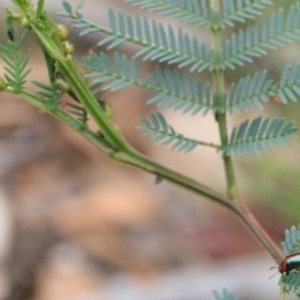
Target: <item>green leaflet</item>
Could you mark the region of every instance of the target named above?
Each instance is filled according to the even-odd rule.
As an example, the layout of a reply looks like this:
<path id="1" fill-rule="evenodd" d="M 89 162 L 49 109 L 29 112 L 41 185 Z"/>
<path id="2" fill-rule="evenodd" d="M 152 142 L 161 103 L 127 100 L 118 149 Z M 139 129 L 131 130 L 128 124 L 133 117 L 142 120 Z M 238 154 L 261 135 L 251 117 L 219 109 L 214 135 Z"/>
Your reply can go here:
<path id="1" fill-rule="evenodd" d="M 8 47 L 0 43 L 0 52 L 2 53 L 2 57 L 1 57 L 5 64 L 4 69 L 5 70 L 4 77 L 9 86 L 10 86 L 17 92 L 23 89 L 26 82 L 26 78 L 30 71 L 27 67 L 29 60 L 26 54 L 20 54 L 20 48 L 24 40 L 28 30 L 24 30 L 17 42 L 15 39 L 9 39 L 9 47 Z"/>
<path id="2" fill-rule="evenodd" d="M 61 102 L 63 93 L 57 90 L 55 83 L 48 85 L 47 84 L 34 80 L 31 82 L 34 83 L 37 87 L 41 88 L 37 90 L 37 93 L 43 97 L 45 101 L 45 108 L 46 110 L 50 110 L 57 107 Z"/>
<path id="3" fill-rule="evenodd" d="M 284 294 L 286 294 L 290 292 L 294 292 L 296 295 L 300 296 L 300 272 L 296 270 L 293 270 L 288 273 L 283 273 L 279 282 L 279 284 L 281 288 L 281 292 Z"/>
<path id="4" fill-rule="evenodd" d="M 69 108 L 68 112 L 76 117 L 81 123 L 86 124 L 88 120 L 88 115 L 86 111 L 82 106 L 74 103 L 68 102 L 66 103 Z"/>
<path id="5" fill-rule="evenodd" d="M 292 226 L 290 230 L 285 230 L 285 241 L 281 243 L 285 256 L 287 256 L 300 251 L 300 224 L 297 229 L 295 226 Z"/>
<path id="6" fill-rule="evenodd" d="M 264 110 L 264 102 L 267 102 L 272 96 L 278 96 L 282 103 L 286 104 L 289 98 L 292 102 L 297 102 L 297 96 L 300 96 L 300 63 L 298 63 L 293 67 L 290 65 L 286 66 L 282 73 L 279 83 L 273 84 L 273 80 L 267 80 L 268 70 L 263 70 L 262 72 L 258 72 L 253 75 L 249 75 L 245 78 L 241 78 L 237 83 L 232 83 L 229 90 L 226 101 L 226 110 L 231 114 L 233 110 L 239 114 L 241 110 L 248 111 L 248 107 L 254 111 L 257 107 Z"/>
<path id="7" fill-rule="evenodd" d="M 236 22 L 240 22 L 244 23 L 249 19 L 254 19 L 257 15 L 261 15 L 264 8 L 268 5 L 273 4 L 273 1 L 267 0 L 257 0 L 253 1 L 241 0 L 222 0 L 223 6 L 222 17 L 220 22 L 223 26 L 227 25 L 232 27 Z"/>
<path id="8" fill-rule="evenodd" d="M 188 153 L 192 151 L 197 145 L 202 143 L 195 140 L 186 138 L 181 134 L 177 133 L 170 125 L 168 125 L 164 117 L 161 113 L 157 112 L 150 112 L 150 121 L 143 117 L 141 120 L 143 124 L 142 126 L 138 126 L 137 128 L 146 132 L 143 134 L 146 136 L 153 136 L 151 142 L 160 142 L 160 145 L 163 146 L 172 145 L 171 149 L 180 152 Z"/>
<path id="9" fill-rule="evenodd" d="M 251 121 L 247 120 L 243 122 L 238 126 L 234 127 L 231 134 L 229 141 L 224 150 L 225 154 L 229 156 L 232 155 L 237 155 L 241 156 L 250 154 L 255 155 L 258 150 L 261 153 L 265 153 L 265 150 L 271 151 L 273 147 L 281 148 L 281 145 L 291 145 L 287 139 L 287 138 L 291 138 L 296 137 L 295 133 L 297 130 L 294 126 L 294 122 L 290 122 L 284 125 L 284 118 L 276 117 L 272 120 L 268 118 L 257 117 Z"/>
<path id="10" fill-rule="evenodd" d="M 253 76 L 249 75 L 245 78 L 241 78 L 237 83 L 232 83 L 229 90 L 227 97 L 226 104 L 226 109 L 230 115 L 234 109 L 238 114 L 242 110 L 247 111 L 249 106 L 254 111 L 257 107 L 261 109 L 265 108 L 262 103 L 269 100 L 269 96 L 270 90 L 272 86 L 272 81 L 267 81 L 267 70 L 263 70 L 265 71 L 255 73 Z"/>

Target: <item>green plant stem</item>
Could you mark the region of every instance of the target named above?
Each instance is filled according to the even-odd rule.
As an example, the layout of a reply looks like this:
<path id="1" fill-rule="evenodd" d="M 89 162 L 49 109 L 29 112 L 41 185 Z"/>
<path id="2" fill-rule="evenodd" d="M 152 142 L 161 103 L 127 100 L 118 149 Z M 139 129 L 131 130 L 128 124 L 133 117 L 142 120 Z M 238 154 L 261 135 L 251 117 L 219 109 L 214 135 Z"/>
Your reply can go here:
<path id="1" fill-rule="evenodd" d="M 45 0 L 39 0 L 37 8 L 37 18 L 40 18 L 42 14 L 43 11 L 44 3 Z"/>
<path id="2" fill-rule="evenodd" d="M 220 53 L 221 45 L 221 27 L 218 25 L 213 25 L 211 28 L 213 33 L 214 53 L 214 64 L 213 75 L 215 84 L 217 104 L 218 110 L 216 113 L 216 119 L 218 123 L 220 138 L 222 147 L 224 150 L 228 143 L 227 123 L 226 116 L 226 110 L 224 106 L 223 99 L 223 70 L 221 67 Z M 227 197 L 231 199 L 237 199 L 237 188 L 233 166 L 231 157 L 226 155 L 224 151 L 222 156 L 226 175 L 227 185 Z"/>
<path id="3" fill-rule="evenodd" d="M 49 114 L 57 118 L 64 123 L 70 127 L 77 131 L 91 142 L 101 150 L 105 154 L 111 158 L 115 152 L 111 144 L 100 136 L 99 133 L 94 132 L 87 127 L 88 126 L 83 126 L 80 122 L 68 113 L 60 108 L 56 107 L 44 113 Z M 19 97 L 38 108 L 43 112 L 47 103 L 44 100 L 29 92 L 23 90 L 17 93 L 13 89 L 9 89 L 5 91 L 13 94 L 18 97 Z"/>
<path id="4" fill-rule="evenodd" d="M 249 210 L 246 205 L 242 202 L 242 207 L 239 203 L 235 203 L 236 209 L 235 213 L 236 213 L 241 220 L 242 222 L 245 226 L 252 234 L 257 240 L 266 250 L 274 259 L 277 263 L 278 265 L 283 261 L 284 257 L 282 251 L 260 224 Z"/>
<path id="5" fill-rule="evenodd" d="M 226 116 L 226 110 L 223 103 L 223 84 L 224 80 L 223 75 L 223 70 L 221 67 L 220 51 L 221 47 L 221 32 L 222 28 L 218 24 L 210 26 L 213 34 L 214 52 L 214 66 L 213 73 L 216 91 L 216 95 L 218 107 L 218 111 L 216 117 L 219 127 L 220 138 L 223 150 L 228 143 L 227 123 Z M 251 213 L 243 202 L 234 202 L 230 208 L 242 221 L 246 227 L 257 239 L 275 260 L 279 265 L 283 258 L 281 250 L 279 248 Z M 224 153 L 223 158 L 227 182 L 227 196 L 228 198 L 237 200 L 238 194 L 233 165 L 231 158 Z M 211 8 L 219 10 L 220 6 L 220 0 L 211 0 Z"/>

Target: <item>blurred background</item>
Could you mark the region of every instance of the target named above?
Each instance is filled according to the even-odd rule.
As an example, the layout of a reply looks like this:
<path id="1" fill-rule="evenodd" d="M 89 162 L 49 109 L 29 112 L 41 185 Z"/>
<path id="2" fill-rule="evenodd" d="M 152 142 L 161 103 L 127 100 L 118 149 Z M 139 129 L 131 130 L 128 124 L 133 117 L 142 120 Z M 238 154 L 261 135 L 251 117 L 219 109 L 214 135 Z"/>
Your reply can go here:
<path id="1" fill-rule="evenodd" d="M 269 269 L 276 264 L 231 212 L 205 199 L 200 198 L 165 182 L 155 186 L 155 178 L 142 172 L 111 162 L 78 134 L 48 115 L 43 114 L 20 99 L 1 92 L 0 102 L 0 299 L 11 300 L 178 300 L 213 299 L 211 290 L 232 289 L 240 300 L 261 299 L 279 299 L 278 276 L 268 279 L 274 272 Z M 263 155 L 234 159 L 240 195 L 277 243 L 284 239 L 284 229 L 299 223 L 300 196 L 299 141 L 293 139 L 292 146 Z M 199 147 L 188 155 L 179 154 L 153 144 L 136 129 L 141 116 L 147 116 L 152 107 L 145 105 L 151 94 L 139 88 L 129 88 L 121 91 L 105 94 L 104 99 L 113 106 L 113 120 L 121 129 L 124 135 L 133 146 L 156 161 L 190 176 L 223 193 L 226 188 L 222 159 L 214 150 Z M 299 43 L 287 46 L 234 71 L 226 71 L 227 85 L 250 72 L 266 68 L 276 83 L 285 65 L 299 61 Z M 212 114 L 203 118 L 201 114 L 192 118 L 163 109 L 169 123 L 177 130 L 206 141 L 218 142 L 217 126 Z M 298 124 L 299 103 L 279 104 L 272 98 L 263 111 L 235 114 L 229 119 L 231 127 L 247 117 L 253 118 L 259 114 L 282 115 Z M 86 18 L 97 23 L 107 24 L 107 10 L 108 6 L 134 13 L 137 9 L 118 0 L 110 1 L 88 0 L 82 11 Z M 47 76 L 42 55 L 31 36 L 23 49 L 30 48 L 30 64 L 33 68 L 29 78 L 47 82 Z M 77 56 L 82 56 L 104 36 L 99 33 L 78 38 L 78 31 L 73 29 L 70 39 L 76 46 Z M 9 0 L 0 2 L 0 42 L 6 44 L 5 7 L 12 7 Z M 57 22 L 69 22 L 56 15 L 56 11 L 63 11 L 60 1 L 46 1 L 47 7 Z M 208 32 L 200 28 L 195 29 L 185 25 L 184 29 L 210 43 Z M 125 43 L 119 50 L 132 56 L 139 48 Z M 171 21 L 164 17 L 140 11 L 150 18 L 160 19 L 166 26 Z M 287 6 L 295 1 L 278 0 L 272 9 L 276 11 L 279 6 Z M 143 72 L 153 71 L 153 63 L 144 63 Z M 75 6 L 78 0 L 68 0 Z M 33 84 L 28 83 L 29 89 L 34 90 Z M 174 27 L 183 25 L 174 22 Z"/>

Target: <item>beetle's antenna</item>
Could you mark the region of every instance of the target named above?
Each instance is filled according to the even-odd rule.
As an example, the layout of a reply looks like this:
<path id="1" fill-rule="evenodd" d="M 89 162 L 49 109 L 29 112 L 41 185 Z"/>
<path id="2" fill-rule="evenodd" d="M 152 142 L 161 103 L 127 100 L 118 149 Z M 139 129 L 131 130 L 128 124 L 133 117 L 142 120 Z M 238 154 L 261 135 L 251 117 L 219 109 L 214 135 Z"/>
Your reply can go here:
<path id="1" fill-rule="evenodd" d="M 268 278 L 270 279 L 274 277 L 278 272 L 279 274 L 279 271 L 278 271 L 270 277 Z M 269 269 L 275 269 L 273 268 L 279 269 L 277 267 L 273 267 Z"/>

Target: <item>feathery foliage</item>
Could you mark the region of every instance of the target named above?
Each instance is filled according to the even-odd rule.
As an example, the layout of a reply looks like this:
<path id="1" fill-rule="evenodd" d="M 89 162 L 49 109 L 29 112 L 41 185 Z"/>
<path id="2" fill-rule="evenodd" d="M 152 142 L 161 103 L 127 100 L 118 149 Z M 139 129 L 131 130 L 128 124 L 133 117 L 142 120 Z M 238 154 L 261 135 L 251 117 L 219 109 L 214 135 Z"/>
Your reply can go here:
<path id="1" fill-rule="evenodd" d="M 235 69 L 237 65 L 243 66 L 245 62 L 253 62 L 252 57 L 259 57 L 263 55 L 267 55 L 269 49 L 275 49 L 278 47 L 282 47 L 287 43 L 292 43 L 295 41 L 300 40 L 300 3 L 298 2 L 291 6 L 286 16 L 283 8 L 280 8 L 277 13 L 264 17 L 261 28 L 260 29 L 256 22 L 251 23 L 244 29 L 240 29 L 237 33 L 233 33 L 230 39 L 226 40 L 225 43 L 224 48 L 221 53 L 221 64 L 223 68 Z"/>
<path id="2" fill-rule="evenodd" d="M 260 73 L 258 72 L 253 75 L 254 76 L 249 75 L 245 78 L 241 78 L 237 83 L 232 83 L 229 90 L 226 101 L 227 102 L 226 109 L 230 115 L 233 110 L 238 113 L 242 110 L 247 111 L 249 107 L 254 111 L 257 107 L 263 110 L 264 106 L 262 102 L 269 101 L 270 93 L 273 97 L 274 93 L 271 88 L 272 86 L 272 81 L 267 81 L 267 70 L 265 70 Z"/>
<path id="3" fill-rule="evenodd" d="M 140 119 L 144 125 L 142 126 L 138 126 L 137 128 L 145 131 L 144 136 L 154 136 L 151 141 L 154 142 L 161 142 L 161 146 L 164 146 L 173 144 L 171 149 L 178 152 L 182 152 L 187 153 L 193 150 L 200 142 L 196 140 L 186 138 L 181 134 L 176 133 L 172 126 L 169 125 L 162 114 L 158 112 L 150 112 L 150 121 L 145 118 Z"/>
<path id="4" fill-rule="evenodd" d="M 61 103 L 63 99 L 62 100 L 63 93 L 57 89 L 56 85 L 54 83 L 50 84 L 49 85 L 35 80 L 31 81 L 38 87 L 41 88 L 37 90 L 37 93 L 44 99 L 45 103 L 44 111 L 50 111 L 57 107 Z"/>
<path id="5" fill-rule="evenodd" d="M 248 19 L 252 19 L 256 16 L 262 14 L 261 10 L 265 8 L 268 5 L 273 4 L 273 2 L 269 0 L 257 0 L 253 1 L 237 0 L 222 0 L 222 6 L 223 8 L 221 12 L 217 12 L 209 7 L 207 0 L 192 0 L 188 1 L 182 0 L 154 0 L 126 0 L 125 3 L 131 3 L 135 6 L 138 6 L 142 9 L 147 9 L 150 11 L 155 11 L 167 16 L 168 18 L 183 22 L 184 23 L 190 23 L 199 26 L 204 26 L 209 27 L 216 21 L 220 23 L 222 27 L 226 26 L 234 26 L 235 22 L 244 22 Z"/>
<path id="6" fill-rule="evenodd" d="M 165 15 L 178 21 L 185 23 L 191 23 L 197 26 L 208 26 L 211 24 L 211 20 L 209 18 L 208 5 L 206 0 L 197 1 L 199 0 L 193 0 L 187 1 L 181 0 L 177 1 L 171 0 L 164 1 L 166 0 L 125 0 L 125 3 L 131 3 L 135 6 L 138 6 L 142 9 L 148 9 L 148 11 L 155 11 Z"/>
<path id="7" fill-rule="evenodd" d="M 106 28 L 102 26 L 94 24 L 86 20 L 75 14 L 70 13 L 68 16 L 74 19 L 75 27 L 83 30 L 79 35 L 83 35 L 100 31 L 108 35 L 96 45 L 101 46 L 109 43 L 107 51 L 117 47 L 127 41 L 144 47 L 143 49 L 136 53 L 136 57 L 143 55 L 143 61 L 150 60 L 156 60 L 170 64 L 176 64 L 180 68 L 189 66 L 191 72 L 195 71 L 200 72 L 212 66 L 211 63 L 212 57 L 211 52 L 207 51 L 206 46 L 204 42 L 200 43 L 195 36 L 191 37 L 180 28 L 175 31 L 170 24 L 166 30 L 162 24 L 155 21 L 149 21 L 146 17 L 141 18 L 138 14 L 134 17 L 130 14 L 119 11 L 116 13 L 110 8 L 108 13 L 110 28 Z"/>
<path id="8" fill-rule="evenodd" d="M 157 64 L 155 73 L 148 74 L 147 78 L 141 78 L 141 73 L 137 58 L 132 58 L 131 63 L 125 55 L 121 55 L 117 52 L 114 53 L 114 61 L 111 61 L 107 55 L 103 52 L 98 55 L 91 51 L 89 56 L 82 59 L 85 67 L 94 72 L 86 74 L 86 77 L 92 78 L 95 77 L 94 83 L 109 83 L 103 87 L 103 90 L 110 90 L 115 91 L 133 85 L 145 88 L 149 90 L 157 93 L 157 95 L 148 100 L 147 104 L 156 103 L 158 107 L 164 105 L 168 108 L 174 108 L 175 111 L 183 109 L 183 113 L 191 112 L 193 116 L 198 113 L 203 109 L 204 116 L 211 110 L 216 111 L 213 104 L 214 100 L 211 91 L 211 87 L 209 81 L 204 88 L 200 78 L 196 80 L 191 76 L 187 76 L 183 73 L 173 70 L 168 67 L 162 68 L 160 64 Z"/>
<path id="9" fill-rule="evenodd" d="M 227 25 L 233 27 L 235 24 L 235 22 L 240 22 L 244 23 L 249 19 L 253 19 L 258 16 L 262 14 L 262 10 L 268 5 L 273 4 L 273 1 L 267 0 L 256 0 L 252 1 L 244 0 L 223 0 L 222 3 L 223 10 L 222 11 L 222 17 L 219 23 L 223 26 Z"/>
<path id="10" fill-rule="evenodd" d="M 293 270 L 288 273 L 283 273 L 280 280 L 279 284 L 281 288 L 281 292 L 284 294 L 286 294 L 290 292 L 294 292 L 296 295 L 300 296 L 300 272 L 297 270 Z"/>
<path id="11" fill-rule="evenodd" d="M 297 96 L 300 96 L 300 63 L 297 63 L 292 69 L 292 65 L 289 65 L 284 69 L 279 82 L 277 85 L 273 85 L 271 89 L 270 90 L 269 95 L 278 95 L 282 103 L 286 104 L 290 98 L 293 102 L 297 102 Z"/>
<path id="12" fill-rule="evenodd" d="M 87 112 L 81 105 L 74 103 L 68 102 L 66 103 L 69 108 L 68 112 L 76 117 L 81 123 L 86 124 L 88 120 L 88 117 Z"/>
<path id="13" fill-rule="evenodd" d="M 295 226 L 292 226 L 290 230 L 285 230 L 285 241 L 281 243 L 285 256 L 291 255 L 292 254 L 300 250 L 300 224 L 297 229 Z"/>
<path id="14" fill-rule="evenodd" d="M 271 151 L 273 146 L 281 149 L 281 145 L 291 145 L 287 139 L 288 138 L 292 138 L 297 136 L 294 134 L 297 130 L 294 126 L 294 122 L 290 122 L 284 125 L 284 118 L 275 117 L 272 121 L 268 118 L 257 117 L 250 122 L 247 120 L 243 122 L 238 126 L 234 127 L 231 134 L 229 142 L 224 151 L 227 155 L 231 155 L 231 154 L 243 156 L 244 154 L 251 155 L 249 154 L 255 155 L 257 150 L 262 153 L 264 153 L 266 149 Z"/>
<path id="15" fill-rule="evenodd" d="M 2 53 L 2 57 L 1 57 L 5 64 L 4 69 L 6 72 L 4 75 L 5 81 L 6 79 L 8 85 L 12 87 L 16 92 L 18 92 L 23 89 L 26 82 L 26 78 L 30 71 L 27 67 L 29 60 L 26 54 L 20 54 L 20 49 L 23 42 L 26 36 L 27 30 L 22 33 L 18 41 L 15 40 L 14 32 L 13 28 L 9 28 L 8 33 L 10 37 L 8 43 L 9 41 L 9 47 L 8 47 L 0 43 L 0 52 Z"/>
<path id="16" fill-rule="evenodd" d="M 101 83 L 105 84 L 103 90 L 115 91 L 133 85 L 141 87 L 156 93 L 147 103 L 156 105 L 195 115 L 201 111 L 205 116 L 208 112 L 217 113 L 229 113 L 260 109 L 264 109 L 264 102 L 269 101 L 271 97 L 278 97 L 282 103 L 287 103 L 289 99 L 295 102 L 300 94 L 300 63 L 294 66 L 288 65 L 284 70 L 278 83 L 273 83 L 273 79 L 268 79 L 268 71 L 264 70 L 240 79 L 237 83 L 232 83 L 228 91 L 218 95 L 209 81 L 204 85 L 198 75 L 196 79 L 192 74 L 195 71 L 200 72 L 206 69 L 211 71 L 217 66 L 223 68 L 234 68 L 247 62 L 252 62 L 252 57 L 266 55 L 267 51 L 299 39 L 300 35 L 300 3 L 290 6 L 286 17 L 283 8 L 270 16 L 264 16 L 261 28 L 254 21 L 237 33 L 233 33 L 230 39 L 226 40 L 219 56 L 215 56 L 215 49 L 207 52 L 205 43 L 198 40 L 197 36 L 191 37 L 180 28 L 175 31 L 170 24 L 166 30 L 162 24 L 155 21 L 150 22 L 147 18 L 108 9 L 109 29 L 85 20 L 76 8 L 74 13 L 70 4 L 62 15 L 72 18 L 77 28 L 82 29 L 81 35 L 100 31 L 109 35 L 98 43 L 99 47 L 108 43 L 108 51 L 126 42 L 130 42 L 144 47 L 130 59 L 116 51 L 112 59 L 102 51 L 99 55 L 93 52 L 82 59 L 83 65 L 92 72 L 85 76 L 93 79 L 94 84 Z M 218 11 L 210 6 L 206 0 L 200 1 L 143 1 L 128 0 L 127 2 L 144 9 L 157 12 L 179 21 L 209 26 L 232 26 L 237 22 L 245 22 L 261 14 L 263 9 L 273 2 L 266 0 L 249 1 L 243 0 L 223 1 L 222 11 Z M 255 118 L 248 127 L 249 119 L 233 129 L 230 140 L 219 147 L 227 156 L 248 154 L 263 153 L 274 146 L 280 148 L 281 144 L 289 145 L 287 138 L 295 137 L 296 129 L 290 121 L 285 127 L 283 118 L 275 118 L 269 125 L 269 119 Z M 143 56 L 143 61 L 154 60 L 158 61 L 154 72 L 142 79 L 138 56 Z M 168 66 L 162 66 L 163 62 L 181 68 L 188 67 L 188 73 L 172 69 Z M 138 128 L 153 132 L 148 124 Z M 159 135 L 152 141 L 160 141 L 163 137 Z M 181 135 L 181 140 L 194 140 Z M 170 132 L 160 132 L 167 136 Z M 157 132 L 162 128 L 156 127 Z M 204 143 L 207 147 L 210 143 Z"/>
<path id="17" fill-rule="evenodd" d="M 297 96 L 300 96 L 300 63 L 298 63 L 293 67 L 290 65 L 286 66 L 282 73 L 281 77 L 278 83 L 274 84 L 272 80 L 267 80 L 268 70 L 263 70 L 262 72 L 258 72 L 253 75 L 249 75 L 245 78 L 241 78 L 237 83 L 232 83 L 228 92 L 226 110 L 231 114 L 233 110 L 238 113 L 242 110 L 247 112 L 248 108 L 255 110 L 257 107 L 264 110 L 264 102 L 269 101 L 271 97 L 277 96 L 282 103 L 286 104 L 289 99 L 294 102 L 297 102 Z"/>
<path id="18" fill-rule="evenodd" d="M 229 290 L 225 288 L 223 289 L 221 294 L 215 290 L 212 291 L 214 292 L 212 292 L 215 298 L 215 299 L 220 300 L 236 300 L 235 296 L 234 296 L 233 292 L 229 291 Z"/>

